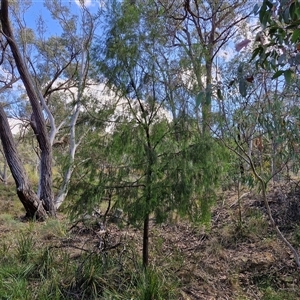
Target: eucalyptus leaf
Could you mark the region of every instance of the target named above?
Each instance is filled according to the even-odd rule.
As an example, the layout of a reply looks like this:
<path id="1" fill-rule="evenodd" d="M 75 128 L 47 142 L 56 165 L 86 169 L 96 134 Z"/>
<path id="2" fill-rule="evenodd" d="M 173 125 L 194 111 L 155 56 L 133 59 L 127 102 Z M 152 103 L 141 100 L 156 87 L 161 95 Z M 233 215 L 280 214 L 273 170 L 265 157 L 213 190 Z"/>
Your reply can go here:
<path id="1" fill-rule="evenodd" d="M 279 56 L 278 59 L 278 64 L 280 65 L 284 65 L 286 62 L 286 54 L 283 54 Z"/>
<path id="2" fill-rule="evenodd" d="M 266 5 L 264 1 L 263 4 L 260 10 L 259 11 L 259 19 L 261 23 L 263 26 L 264 27 L 266 26 L 268 19 L 268 12 L 266 10 Z"/>
<path id="3" fill-rule="evenodd" d="M 296 43 L 299 39 L 300 35 L 300 28 L 299 28 L 295 29 L 295 30 L 292 35 L 291 40 L 292 43 Z"/>
<path id="4" fill-rule="evenodd" d="M 208 89 L 205 93 L 205 105 L 210 105 L 211 103 L 212 93 L 211 89 Z"/>
<path id="5" fill-rule="evenodd" d="M 290 83 L 292 78 L 293 71 L 290 69 L 284 71 L 284 76 L 287 83 Z"/>
<path id="6" fill-rule="evenodd" d="M 243 64 L 242 63 L 238 66 L 238 70 L 237 68 L 238 73 L 242 73 L 243 71 Z"/>
<path id="7" fill-rule="evenodd" d="M 196 98 L 196 107 L 200 107 L 198 106 L 203 103 L 206 97 L 206 92 L 204 91 L 200 91 Z"/>
<path id="8" fill-rule="evenodd" d="M 284 11 L 283 16 L 282 16 L 285 23 L 289 23 L 290 21 L 290 15 L 289 8 L 286 8 Z"/>
<path id="9" fill-rule="evenodd" d="M 284 72 L 283 70 L 281 70 L 277 71 L 273 76 L 272 79 L 275 79 L 281 76 Z"/>
<path id="10" fill-rule="evenodd" d="M 296 5 L 294 1 L 293 4 L 292 2 L 289 9 L 289 13 L 292 20 L 296 20 L 297 18 L 296 9 Z"/>
<path id="11" fill-rule="evenodd" d="M 223 100 L 224 99 L 222 93 L 220 89 L 218 87 L 217 91 L 217 95 L 219 100 Z"/>
<path id="12" fill-rule="evenodd" d="M 294 62 L 296 65 L 300 65 L 300 53 L 299 53 L 295 56 L 294 61 Z"/>
<path id="13" fill-rule="evenodd" d="M 246 83 L 245 79 L 241 78 L 239 81 L 239 91 L 242 97 L 246 97 L 247 95 L 247 81 Z"/>
<path id="14" fill-rule="evenodd" d="M 253 12 L 256 16 L 258 13 L 260 8 L 258 4 L 256 3 L 253 9 Z"/>

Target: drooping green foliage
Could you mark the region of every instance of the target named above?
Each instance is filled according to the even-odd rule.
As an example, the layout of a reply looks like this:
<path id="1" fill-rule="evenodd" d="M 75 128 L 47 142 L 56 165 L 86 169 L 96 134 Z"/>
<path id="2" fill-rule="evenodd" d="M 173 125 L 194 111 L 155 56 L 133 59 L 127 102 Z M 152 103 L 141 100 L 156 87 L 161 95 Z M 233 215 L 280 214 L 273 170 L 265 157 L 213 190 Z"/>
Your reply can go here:
<path id="1" fill-rule="evenodd" d="M 210 208 L 215 197 L 214 188 L 217 184 L 222 174 L 222 149 L 213 139 L 200 137 L 195 128 L 180 131 L 180 126 L 175 127 L 163 120 L 152 125 L 149 137 L 142 126 L 136 125 L 133 120 L 119 124 L 112 135 L 101 138 L 97 135 L 88 137 L 90 141 L 83 150 L 84 157 L 90 152 L 90 158 L 78 166 L 78 179 L 73 181 L 72 196 L 76 202 L 74 207 L 77 212 L 91 211 L 111 195 L 115 206 L 122 208 L 127 215 L 130 223 L 138 225 L 148 213 L 153 213 L 157 222 L 163 222 L 175 212 L 182 216 L 189 216 L 192 220 L 209 222 Z"/>
<path id="2" fill-rule="evenodd" d="M 104 77 L 108 85 L 115 93 L 116 109 L 110 120 L 115 124 L 110 130 L 94 136 L 94 140 L 90 139 L 91 158 L 85 161 L 79 168 L 85 175 L 74 181 L 74 202 L 73 211 L 80 207 L 91 210 L 106 199 L 116 207 L 122 208 L 129 223 L 136 226 L 143 224 L 144 233 L 143 242 L 143 262 L 146 267 L 148 263 L 148 243 L 149 217 L 153 216 L 157 223 L 163 222 L 175 213 L 180 216 L 199 222 L 210 222 L 210 208 L 215 198 L 215 190 L 222 173 L 221 157 L 224 152 L 212 137 L 199 134 L 199 127 L 194 114 L 189 114 L 191 110 L 183 96 L 189 97 L 189 92 L 181 87 L 181 96 L 176 99 L 173 86 L 167 79 L 171 58 L 165 45 L 166 40 L 159 30 L 160 24 L 158 12 L 146 6 L 138 6 L 126 1 L 122 3 L 113 2 L 108 15 L 104 45 L 99 41 L 94 50 L 95 70 Z M 158 20 L 154 27 L 152 17 L 153 13 Z M 172 117 L 167 109 L 172 106 Z M 105 143 L 101 147 L 98 143 Z"/>
<path id="3" fill-rule="evenodd" d="M 145 15 L 146 7 L 133 5 L 126 1 L 122 5 L 114 1 L 109 15 L 106 47 L 96 46 L 95 51 L 95 60 L 101 73 L 105 75 L 111 88 L 120 96 L 123 107 L 123 115 L 119 115 L 113 131 L 106 139 L 106 145 L 100 153 L 102 162 L 95 165 L 94 158 L 87 162 L 88 181 L 81 184 L 95 185 L 97 197 L 101 198 L 105 190 L 113 192 L 115 205 L 122 207 L 127 214 L 131 223 L 139 223 L 150 213 L 155 213 L 157 221 L 164 221 L 172 211 L 176 211 L 181 215 L 188 215 L 195 220 L 208 220 L 209 211 L 214 195 L 213 189 L 220 177 L 221 164 L 219 159 L 222 151 L 212 138 L 200 136 L 195 119 L 183 113 L 178 118 L 171 120 L 164 109 L 168 104 L 169 86 L 160 80 L 164 76 L 159 54 L 163 51 L 162 37 L 149 21 L 150 16 L 149 9 Z M 79 199 L 87 199 L 86 192 L 90 194 L 91 188 L 85 188 Z M 138 30 L 143 26 L 143 31 Z"/>

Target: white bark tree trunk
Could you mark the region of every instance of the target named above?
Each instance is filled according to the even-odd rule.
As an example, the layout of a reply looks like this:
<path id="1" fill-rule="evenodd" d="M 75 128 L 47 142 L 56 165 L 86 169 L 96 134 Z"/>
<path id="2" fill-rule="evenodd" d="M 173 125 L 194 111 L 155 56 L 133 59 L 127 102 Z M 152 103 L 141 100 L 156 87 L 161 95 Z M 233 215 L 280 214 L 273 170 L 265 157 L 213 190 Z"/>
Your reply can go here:
<path id="1" fill-rule="evenodd" d="M 81 67 L 79 71 L 78 85 L 78 89 L 76 97 L 76 106 L 70 122 L 70 134 L 69 157 L 68 166 L 65 172 L 62 184 L 60 189 L 55 199 L 55 209 L 59 208 L 65 199 L 68 193 L 69 186 L 74 167 L 75 156 L 77 148 L 81 141 L 83 136 L 76 142 L 76 126 L 78 118 L 80 113 L 83 94 L 85 88 L 89 67 L 88 55 L 88 51 L 92 38 L 94 31 L 94 25 L 91 16 L 85 6 L 82 6 L 83 12 L 83 22 L 82 26 L 83 30 L 83 36 L 81 56 Z"/>

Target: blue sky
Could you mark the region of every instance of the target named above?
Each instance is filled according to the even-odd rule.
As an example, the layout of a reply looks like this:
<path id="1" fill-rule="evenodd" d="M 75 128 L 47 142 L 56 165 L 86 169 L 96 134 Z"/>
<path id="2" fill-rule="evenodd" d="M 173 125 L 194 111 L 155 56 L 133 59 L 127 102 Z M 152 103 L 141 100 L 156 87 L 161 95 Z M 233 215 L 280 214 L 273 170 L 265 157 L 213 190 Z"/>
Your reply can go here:
<path id="1" fill-rule="evenodd" d="M 58 34 L 61 32 L 60 28 L 57 24 L 52 18 L 48 10 L 44 5 L 45 0 L 32 0 L 32 4 L 30 8 L 26 12 L 24 19 L 27 27 L 34 29 L 36 26 L 38 18 L 41 16 L 45 22 L 46 26 L 47 35 L 53 35 Z M 71 9 L 71 12 L 76 15 L 80 15 L 80 7 L 79 0 L 62 0 L 61 3 Z M 85 0 L 85 4 L 91 12 L 96 12 L 99 7 L 100 0 Z"/>

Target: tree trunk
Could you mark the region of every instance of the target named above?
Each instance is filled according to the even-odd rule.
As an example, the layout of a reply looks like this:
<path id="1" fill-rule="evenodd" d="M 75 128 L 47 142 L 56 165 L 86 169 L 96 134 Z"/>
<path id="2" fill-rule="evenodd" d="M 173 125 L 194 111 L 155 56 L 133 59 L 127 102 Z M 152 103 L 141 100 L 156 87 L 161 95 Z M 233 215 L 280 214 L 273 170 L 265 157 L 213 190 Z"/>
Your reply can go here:
<path id="1" fill-rule="evenodd" d="M 74 168 L 75 154 L 79 143 L 80 142 L 76 143 L 76 133 L 75 129 L 80 112 L 81 107 L 81 103 L 86 79 L 88 71 L 87 52 L 87 48 L 86 50 L 83 45 L 81 61 L 81 66 L 79 74 L 79 80 L 77 96 L 77 101 L 76 108 L 71 118 L 70 127 L 70 133 L 69 156 L 69 163 L 66 171 L 64 175 L 63 181 L 59 192 L 54 202 L 55 208 L 57 210 L 63 202 L 68 194 L 69 186 Z M 90 38 L 92 34 L 90 31 Z M 86 43 L 86 46 L 90 44 Z"/>
<path id="2" fill-rule="evenodd" d="M 145 197 L 146 211 L 144 219 L 143 236 L 143 265 L 145 269 L 148 267 L 149 259 L 149 213 L 150 209 L 149 207 L 151 202 L 152 194 L 151 188 L 152 180 L 152 175 L 153 171 L 152 169 L 154 164 L 153 157 L 153 149 L 151 145 L 150 133 L 150 129 L 148 125 L 145 130 L 146 137 L 147 141 L 146 152 L 147 157 L 148 165 L 146 173 L 146 192 Z"/>
<path id="3" fill-rule="evenodd" d="M 145 217 L 144 221 L 143 236 L 143 264 L 144 268 L 147 268 L 149 261 L 149 215 L 148 213 Z"/>
<path id="4" fill-rule="evenodd" d="M 203 130 L 203 134 L 209 134 L 212 120 L 211 115 L 211 107 L 212 87 L 212 62 L 213 52 L 211 47 L 209 47 L 209 52 L 206 59 L 206 67 L 205 65 L 206 71 L 206 96 L 205 103 L 203 103 L 202 108 L 202 112 Z"/>
<path id="5" fill-rule="evenodd" d="M 31 218 L 35 218 L 39 220 L 44 220 L 47 216 L 47 214 L 42 204 L 42 203 L 34 192 L 29 183 L 25 170 L 19 157 L 16 148 L 6 115 L 4 111 L 3 106 L 0 105 L 0 136 L 3 148 L 4 154 L 16 184 L 17 192 L 19 198 L 25 208 L 27 217 Z"/>
<path id="6" fill-rule="evenodd" d="M 210 36 L 210 40 L 207 48 L 207 52 L 205 56 L 205 62 L 206 84 L 206 97 L 205 102 L 202 107 L 202 112 L 203 132 L 205 134 L 209 134 L 212 120 L 211 112 L 211 108 L 212 86 L 212 71 L 214 52 L 214 37 L 215 29 L 214 20 L 212 23 L 212 30 Z"/>
<path id="7" fill-rule="evenodd" d="M 13 34 L 8 14 L 8 0 L 1 0 L 1 11 L 0 15 L 2 30 L 9 45 L 22 81 L 26 90 L 33 112 L 33 128 L 41 151 L 40 174 L 40 186 L 41 188 L 39 196 L 45 209 L 49 215 L 53 216 L 55 213 L 52 189 L 52 150 L 50 140 L 47 132 L 45 119 L 44 118 L 40 101 L 39 94 L 36 89 L 33 79 L 23 59 Z M 14 178 L 17 177 L 15 173 Z M 24 205 L 28 202 L 23 203 Z M 29 211 L 30 207 L 28 207 Z"/>

